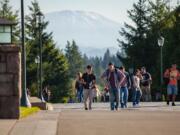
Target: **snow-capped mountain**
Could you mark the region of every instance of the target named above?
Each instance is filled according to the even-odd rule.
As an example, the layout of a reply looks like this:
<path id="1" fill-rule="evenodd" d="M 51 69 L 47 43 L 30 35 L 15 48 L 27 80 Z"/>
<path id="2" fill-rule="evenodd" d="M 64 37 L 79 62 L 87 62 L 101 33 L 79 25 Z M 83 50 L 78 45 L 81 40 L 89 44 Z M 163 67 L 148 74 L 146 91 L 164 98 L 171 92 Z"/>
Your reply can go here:
<path id="1" fill-rule="evenodd" d="M 54 39 L 61 48 L 64 48 L 68 39 L 70 41 L 75 40 L 77 44 L 82 52 L 82 53 L 86 53 L 88 56 L 92 56 L 96 55 L 101 56 L 104 52 L 101 50 L 106 50 L 107 48 L 111 48 L 118 49 L 118 45 L 117 40 L 119 37 L 118 31 L 120 30 L 121 26 L 122 25 L 109 19 L 99 14 L 93 12 L 77 11 L 72 11 L 66 10 L 64 11 L 48 13 L 46 15 L 46 19 L 50 22 L 49 25 L 48 30 L 49 32 L 53 32 Z M 110 52 L 114 53 L 114 49 Z M 92 51 L 94 52 L 90 51 L 90 50 L 94 50 Z M 90 49 L 89 51 L 88 48 Z"/>

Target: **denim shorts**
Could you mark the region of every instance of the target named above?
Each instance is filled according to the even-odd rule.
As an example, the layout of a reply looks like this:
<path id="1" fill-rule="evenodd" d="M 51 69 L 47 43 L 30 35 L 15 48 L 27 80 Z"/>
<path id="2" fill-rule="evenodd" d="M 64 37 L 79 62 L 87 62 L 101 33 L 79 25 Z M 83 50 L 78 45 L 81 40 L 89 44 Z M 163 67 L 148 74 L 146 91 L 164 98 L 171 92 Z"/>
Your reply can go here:
<path id="1" fill-rule="evenodd" d="M 178 94 L 178 90 L 177 85 L 170 85 L 170 83 L 167 87 L 167 94 L 170 95 L 177 95 Z"/>

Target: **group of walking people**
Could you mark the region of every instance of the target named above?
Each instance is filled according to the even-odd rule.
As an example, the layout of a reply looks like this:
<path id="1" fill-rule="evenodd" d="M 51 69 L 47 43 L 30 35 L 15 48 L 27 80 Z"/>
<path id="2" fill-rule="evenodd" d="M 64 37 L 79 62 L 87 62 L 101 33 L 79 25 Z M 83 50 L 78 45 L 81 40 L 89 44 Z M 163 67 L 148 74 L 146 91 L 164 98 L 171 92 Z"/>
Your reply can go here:
<path id="1" fill-rule="evenodd" d="M 131 91 L 132 95 L 132 106 L 135 107 L 139 107 L 139 102 L 140 104 L 141 96 L 143 101 L 150 101 L 152 100 L 151 95 L 151 89 L 152 79 L 150 73 L 147 72 L 145 66 L 140 69 L 135 69 L 134 73 L 130 74 L 126 72 L 125 67 L 122 66 L 118 68 L 114 66 L 114 65 L 111 61 L 108 65 L 108 67 L 101 76 L 101 79 L 104 80 L 105 84 L 105 88 L 107 89 L 109 93 L 110 109 L 113 110 L 117 110 L 120 108 L 127 108 L 128 99 L 129 95 L 129 91 Z M 93 94 L 95 90 L 96 92 L 97 87 L 96 82 L 96 77 L 93 73 L 93 69 L 91 65 L 86 66 L 86 71 L 84 74 L 78 73 L 77 75 L 77 79 L 75 87 L 76 87 L 79 102 L 84 102 L 84 109 L 86 110 L 90 110 L 92 109 L 92 105 L 94 94 Z M 164 77 L 169 78 L 169 81 L 167 93 L 168 93 L 167 104 L 169 104 L 169 101 L 171 95 L 172 97 L 172 105 L 175 105 L 175 95 L 177 95 L 177 79 L 179 79 L 180 75 L 179 71 L 175 67 L 165 71 Z"/>
<path id="2" fill-rule="evenodd" d="M 102 74 L 101 78 L 104 79 L 109 90 L 110 96 L 110 106 L 111 110 L 118 110 L 119 107 L 123 108 L 127 108 L 127 106 L 129 91 L 130 89 L 132 92 L 132 103 L 133 107 L 138 107 L 142 94 L 144 98 L 144 101 L 151 101 L 151 95 L 150 86 L 152 81 L 151 76 L 146 70 L 145 67 L 142 67 L 141 70 L 137 69 L 135 71 L 133 74 L 128 74 L 130 73 L 126 72 L 125 67 L 121 66 L 120 68 L 115 68 L 114 64 L 110 62 L 108 66 L 108 69 Z M 143 87 L 143 91 L 142 92 L 141 86 Z"/>

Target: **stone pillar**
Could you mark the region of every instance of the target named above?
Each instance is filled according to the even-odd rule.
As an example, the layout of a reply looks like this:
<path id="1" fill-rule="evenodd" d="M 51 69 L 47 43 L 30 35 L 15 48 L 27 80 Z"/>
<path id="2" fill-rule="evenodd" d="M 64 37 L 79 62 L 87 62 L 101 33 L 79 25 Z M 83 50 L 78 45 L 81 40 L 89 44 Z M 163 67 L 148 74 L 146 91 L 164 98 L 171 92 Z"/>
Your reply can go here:
<path id="1" fill-rule="evenodd" d="M 21 88 L 21 58 L 20 47 L 15 45 L 0 45 L 0 118 L 9 119 L 18 119 L 20 116 L 20 112 L 19 105 L 20 107 Z"/>

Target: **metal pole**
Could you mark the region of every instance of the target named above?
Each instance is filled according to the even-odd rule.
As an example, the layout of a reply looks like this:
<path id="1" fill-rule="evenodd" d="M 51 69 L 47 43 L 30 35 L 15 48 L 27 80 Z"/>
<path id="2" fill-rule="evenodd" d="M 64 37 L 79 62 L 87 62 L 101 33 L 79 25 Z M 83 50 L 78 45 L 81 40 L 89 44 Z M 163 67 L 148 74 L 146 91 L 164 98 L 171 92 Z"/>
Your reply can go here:
<path id="1" fill-rule="evenodd" d="M 24 23 L 24 0 L 21 0 L 21 35 L 22 33 L 21 37 L 22 36 L 21 38 L 22 42 L 21 40 L 22 44 L 22 93 L 21 102 L 21 106 L 30 107 L 31 107 L 31 104 L 29 100 L 27 95 L 26 84 L 26 54 L 25 41 L 25 37 L 24 32 L 25 34 L 24 26 L 25 28 Z"/>
<path id="2" fill-rule="evenodd" d="M 40 98 L 42 102 L 46 102 L 45 101 L 43 97 L 42 84 L 42 75 L 43 77 L 42 72 L 42 40 L 41 27 L 41 23 L 39 23 L 39 43 L 40 47 L 39 45 L 40 49 Z"/>
<path id="3" fill-rule="evenodd" d="M 161 85 L 161 90 L 162 92 L 163 84 L 163 56 L 162 52 L 163 46 L 161 46 L 160 49 L 160 55 L 161 63 L 160 61 L 161 65 L 160 63 L 161 69 L 161 73 L 160 71 L 161 79 L 161 83 L 160 81 Z"/>
<path id="4" fill-rule="evenodd" d="M 39 62 L 37 60 L 37 95 L 38 97 L 40 92 L 39 87 Z"/>

